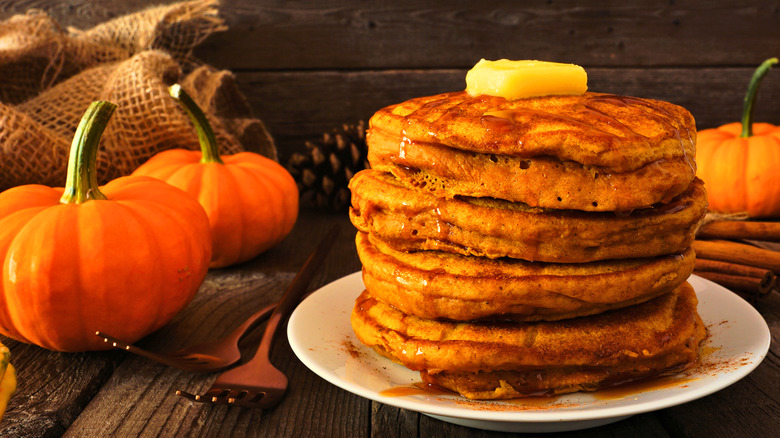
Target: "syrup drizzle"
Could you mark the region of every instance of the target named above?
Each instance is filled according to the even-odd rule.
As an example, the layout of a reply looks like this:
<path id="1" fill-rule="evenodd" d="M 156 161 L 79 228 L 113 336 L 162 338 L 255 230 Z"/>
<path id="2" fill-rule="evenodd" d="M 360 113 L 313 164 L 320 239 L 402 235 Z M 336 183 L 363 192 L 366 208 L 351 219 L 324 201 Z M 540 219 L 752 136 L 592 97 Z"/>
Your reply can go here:
<path id="1" fill-rule="evenodd" d="M 645 114 L 667 127 L 666 130 L 672 134 L 679 144 L 685 162 L 695 174 L 696 170 L 694 162 L 689 156 L 688 151 L 685 146 L 682 134 L 679 128 L 670 121 L 675 120 L 674 115 L 659 105 L 655 105 L 650 101 L 643 99 L 634 97 L 611 95 L 599 95 L 592 98 L 593 101 L 598 101 L 618 106 L 630 106 L 644 108 Z M 694 142 L 690 129 L 685 128 L 686 141 L 693 146 Z"/>
<path id="2" fill-rule="evenodd" d="M 590 393 L 595 399 L 603 401 L 619 400 L 633 397 L 646 392 L 677 387 L 684 388 L 689 383 L 700 379 L 691 377 L 684 377 L 677 375 L 666 375 L 613 385 Z M 390 397 L 417 396 L 457 396 L 457 393 L 423 382 L 416 382 L 408 386 L 395 386 L 379 392 L 379 395 Z M 504 400 L 499 401 L 504 404 L 520 405 L 526 407 L 543 408 L 547 406 L 557 406 L 562 396 L 541 394 Z M 495 407 L 500 410 L 500 405 Z M 474 400 L 466 401 L 480 402 Z"/>
<path id="3" fill-rule="evenodd" d="M 668 376 L 662 376 L 621 384 L 606 388 L 601 389 L 592 393 L 595 398 L 599 400 L 617 400 L 630 398 L 645 392 L 676 387 L 684 388 L 689 383 L 698 380 L 698 378 L 687 378 L 679 376 L 672 375 Z"/>
<path id="4" fill-rule="evenodd" d="M 392 397 L 410 396 L 419 395 L 435 396 L 456 395 L 455 393 L 432 385 L 421 382 L 416 382 L 409 386 L 402 386 L 392 387 L 382 391 L 379 394 L 383 396 Z"/>

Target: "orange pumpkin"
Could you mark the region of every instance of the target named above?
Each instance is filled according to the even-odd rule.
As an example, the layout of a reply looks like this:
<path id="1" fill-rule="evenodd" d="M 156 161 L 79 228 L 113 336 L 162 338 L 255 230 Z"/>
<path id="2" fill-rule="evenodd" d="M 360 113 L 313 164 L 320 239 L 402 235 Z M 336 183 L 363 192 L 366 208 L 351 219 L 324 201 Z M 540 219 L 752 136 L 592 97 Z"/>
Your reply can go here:
<path id="1" fill-rule="evenodd" d="M 215 136 L 203 112 L 176 83 L 170 89 L 171 94 L 182 106 L 194 123 L 200 145 L 200 150 L 174 149 L 158 153 L 133 172 L 133 175 L 145 175 L 158 178 L 189 193 L 199 201 L 208 215 L 212 231 L 212 244 L 213 252 L 210 266 L 217 268 L 239 263 L 255 257 L 281 241 L 291 230 L 297 218 L 298 210 L 298 189 L 292 176 L 277 162 L 255 153 L 245 152 L 227 156 L 220 156 Z"/>
<path id="2" fill-rule="evenodd" d="M 772 66 L 779 61 L 776 57 L 763 62 L 756 71 L 748 87 L 741 122 L 730 123 L 714 129 L 706 129 L 699 132 L 697 137 L 697 174 L 705 182 L 708 194 L 709 210 L 722 213 L 736 213 L 747 212 L 750 217 L 780 217 L 780 131 L 780 126 L 764 123 L 753 123 L 753 104 L 760 81 Z"/>
<path id="3" fill-rule="evenodd" d="M 184 192 L 153 178 L 141 177 L 122 177 L 99 188 L 96 176 L 96 161 L 99 139 L 116 106 L 107 102 L 95 102 L 89 107 L 76 132 L 71 149 L 65 189 L 39 185 L 23 185 L 0 192 L 0 257 L 2 261 L 0 292 L 0 333 L 14 339 L 53 350 L 73 352 L 111 348 L 94 334 L 98 330 L 134 342 L 164 325 L 189 303 L 205 277 L 211 253 L 208 219 L 200 205 Z"/>

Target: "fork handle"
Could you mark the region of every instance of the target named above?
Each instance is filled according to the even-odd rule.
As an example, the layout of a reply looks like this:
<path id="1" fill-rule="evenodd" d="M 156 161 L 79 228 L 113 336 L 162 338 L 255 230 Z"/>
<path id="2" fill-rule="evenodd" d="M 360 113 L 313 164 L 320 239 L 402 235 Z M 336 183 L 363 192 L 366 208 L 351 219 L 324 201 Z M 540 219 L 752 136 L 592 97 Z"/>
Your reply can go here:
<path id="1" fill-rule="evenodd" d="M 263 356 L 269 358 L 271 349 L 275 340 L 275 336 L 280 323 L 288 317 L 297 306 L 302 297 L 306 291 L 310 282 L 321 265 L 326 255 L 328 254 L 340 232 L 338 226 L 334 226 L 323 239 L 304 264 L 285 292 L 273 313 L 269 318 L 265 331 L 255 356 L 259 357 Z"/>
<path id="2" fill-rule="evenodd" d="M 273 303 L 263 308 L 249 317 L 240 325 L 230 333 L 219 341 L 229 341 L 236 344 L 245 336 L 247 332 L 265 320 L 268 314 L 272 312 L 276 308 L 277 304 Z"/>

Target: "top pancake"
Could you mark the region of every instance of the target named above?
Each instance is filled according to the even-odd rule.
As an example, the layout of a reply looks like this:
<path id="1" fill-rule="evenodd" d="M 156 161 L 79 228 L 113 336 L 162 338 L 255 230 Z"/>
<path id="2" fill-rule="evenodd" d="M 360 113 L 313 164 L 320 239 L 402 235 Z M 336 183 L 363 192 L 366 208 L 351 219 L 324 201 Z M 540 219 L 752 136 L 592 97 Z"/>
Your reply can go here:
<path id="1" fill-rule="evenodd" d="M 524 203 L 532 207 L 594 211 L 625 211 L 668 202 L 688 188 L 695 175 L 695 121 L 686 110 L 670 103 L 646 99 L 591 93 L 572 96 L 550 96 L 511 100 L 493 96 L 470 97 L 464 91 L 414 99 L 382 109 L 371 118 L 367 136 L 368 160 L 372 168 L 392 173 L 408 187 L 428 191 L 439 197 L 451 198 L 456 196 L 489 197 Z"/>
<path id="2" fill-rule="evenodd" d="M 598 166 L 615 173 L 631 172 L 656 161 L 683 159 L 693 166 L 696 130 L 693 116 L 682 107 L 666 102 L 648 99 L 593 93 L 508 100 L 501 97 L 481 95 L 475 98 L 463 91 L 417 98 L 381 109 L 370 119 L 370 130 L 380 130 L 413 142 L 435 143 L 453 148 L 480 153 L 530 157 L 549 156 L 590 166 Z"/>

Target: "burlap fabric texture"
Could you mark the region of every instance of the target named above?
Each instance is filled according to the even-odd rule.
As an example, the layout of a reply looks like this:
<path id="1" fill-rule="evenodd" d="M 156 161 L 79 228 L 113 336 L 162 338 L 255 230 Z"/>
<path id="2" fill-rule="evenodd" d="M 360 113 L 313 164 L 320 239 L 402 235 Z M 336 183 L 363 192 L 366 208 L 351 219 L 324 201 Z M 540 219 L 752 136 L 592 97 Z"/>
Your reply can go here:
<path id="1" fill-rule="evenodd" d="M 208 65 L 199 65 L 192 55 L 193 48 L 211 33 L 225 28 L 216 14 L 216 1 L 198 0 L 149 9 L 104 23 L 85 31 L 70 29 L 65 33 L 50 17 L 39 11 L 31 11 L 0 23 L 0 39 L 7 42 L 0 51 L 0 191 L 19 184 L 37 183 L 55 186 L 64 184 L 68 154 L 72 137 L 85 109 L 93 100 L 106 100 L 116 103 L 118 107 L 102 138 L 98 167 L 100 181 L 104 182 L 129 173 L 157 152 L 172 148 L 198 148 L 195 131 L 185 113 L 169 95 L 167 87 L 177 82 L 202 106 L 214 129 L 223 155 L 248 150 L 276 159 L 276 151 L 272 139 L 261 121 L 253 117 L 251 110 L 229 71 L 220 71 Z"/>

